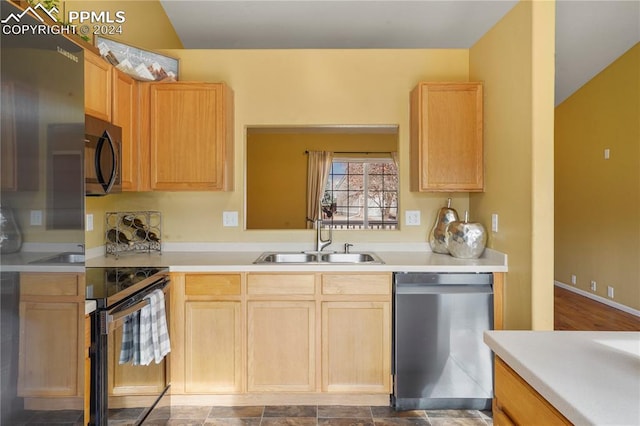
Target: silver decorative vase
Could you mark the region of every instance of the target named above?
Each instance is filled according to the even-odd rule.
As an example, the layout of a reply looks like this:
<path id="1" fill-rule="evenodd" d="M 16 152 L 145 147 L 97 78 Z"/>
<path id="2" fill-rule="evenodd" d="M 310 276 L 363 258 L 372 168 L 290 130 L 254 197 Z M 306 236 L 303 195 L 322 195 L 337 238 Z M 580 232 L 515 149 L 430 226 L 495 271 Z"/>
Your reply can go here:
<path id="1" fill-rule="evenodd" d="M 449 253 L 448 248 L 447 233 L 446 231 L 449 224 L 455 221 L 458 221 L 458 215 L 455 209 L 451 208 L 451 198 L 448 198 L 447 202 L 447 206 L 440 209 L 436 217 L 436 220 L 433 227 L 430 232 L 429 237 L 429 241 L 432 251 L 436 253 L 447 254 Z"/>
<path id="2" fill-rule="evenodd" d="M 479 223 L 472 223 L 468 222 L 468 212 L 465 212 L 465 217 L 464 221 L 457 221 L 450 223 L 447 228 L 448 250 L 451 255 L 458 258 L 472 259 L 479 258 L 485 250 L 487 237 L 485 227 Z"/>
<path id="3" fill-rule="evenodd" d="M 0 208 L 0 253 L 6 254 L 7 253 L 12 253 L 20 251 L 22 243 L 22 236 L 15 219 L 12 210 L 8 208 Z"/>

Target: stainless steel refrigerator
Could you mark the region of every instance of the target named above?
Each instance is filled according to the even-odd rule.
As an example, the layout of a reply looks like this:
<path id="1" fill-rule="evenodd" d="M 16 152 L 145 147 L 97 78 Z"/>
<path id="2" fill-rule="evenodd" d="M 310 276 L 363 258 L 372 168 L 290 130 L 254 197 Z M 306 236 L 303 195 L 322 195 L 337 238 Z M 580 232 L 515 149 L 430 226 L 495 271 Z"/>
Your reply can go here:
<path id="1" fill-rule="evenodd" d="M 32 14 L 26 14 L 8 1 L 2 1 L 0 46 L 1 64 L 0 90 L 1 98 L 0 207 L 0 276 L 1 280 L 0 305 L 0 425 L 60 422 L 81 425 L 81 412 L 58 410 L 36 413 L 29 409 L 18 389 L 20 359 L 26 359 L 20 351 L 21 311 L 20 274 L 36 272 L 47 275 L 59 273 L 62 265 L 32 264 L 33 258 L 45 253 L 84 250 L 84 178 L 83 174 L 84 142 L 84 77 L 83 50 L 73 42 L 49 29 Z M 53 348 L 29 346 L 29 351 L 38 350 L 46 353 Z M 31 12 L 44 18 L 45 11 L 36 7 Z M 81 263 L 74 266 L 83 274 L 85 265 Z M 28 371 L 30 365 L 23 365 L 21 369 Z"/>

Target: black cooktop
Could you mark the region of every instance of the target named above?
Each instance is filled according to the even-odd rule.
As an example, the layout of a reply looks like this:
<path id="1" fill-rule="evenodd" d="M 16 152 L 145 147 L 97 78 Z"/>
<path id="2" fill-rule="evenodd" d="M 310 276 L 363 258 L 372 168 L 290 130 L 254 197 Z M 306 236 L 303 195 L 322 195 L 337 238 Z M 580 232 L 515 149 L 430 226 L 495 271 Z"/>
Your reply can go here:
<path id="1" fill-rule="evenodd" d="M 126 297 L 147 287 L 168 274 L 168 268 L 164 267 L 87 267 L 85 276 L 86 280 L 86 299 L 91 300 L 96 300 L 99 308 L 111 306 Z"/>

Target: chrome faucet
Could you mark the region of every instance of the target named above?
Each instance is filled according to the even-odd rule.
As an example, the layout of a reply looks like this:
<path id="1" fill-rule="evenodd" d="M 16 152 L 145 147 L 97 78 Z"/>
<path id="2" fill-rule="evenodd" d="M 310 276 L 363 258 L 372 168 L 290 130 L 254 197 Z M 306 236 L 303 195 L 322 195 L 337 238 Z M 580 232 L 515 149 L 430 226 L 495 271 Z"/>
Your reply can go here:
<path id="1" fill-rule="evenodd" d="M 317 219 L 315 223 L 316 223 L 317 238 L 316 239 L 316 251 L 319 252 L 323 250 L 324 248 L 332 243 L 332 231 L 330 227 L 329 229 L 329 236 L 327 240 L 323 240 L 322 238 L 322 234 L 321 230 L 322 226 L 322 219 Z"/>

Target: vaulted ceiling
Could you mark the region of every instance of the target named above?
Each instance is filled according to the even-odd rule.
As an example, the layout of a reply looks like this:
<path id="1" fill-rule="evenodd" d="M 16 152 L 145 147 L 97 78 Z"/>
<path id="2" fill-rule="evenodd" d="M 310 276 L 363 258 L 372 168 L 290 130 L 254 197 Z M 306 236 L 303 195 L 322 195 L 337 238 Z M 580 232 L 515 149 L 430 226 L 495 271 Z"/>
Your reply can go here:
<path id="1" fill-rule="evenodd" d="M 413 1 L 391 0 L 382 1 L 350 0 L 319 1 L 315 0 L 280 1 L 192 1 L 160 0 L 185 49 L 250 49 L 395 48 L 470 48 L 516 4 L 518 0 L 445 0 Z M 640 0 L 591 0 L 587 1 L 557 0 L 556 5 L 556 104 L 560 103 L 640 40 Z"/>

